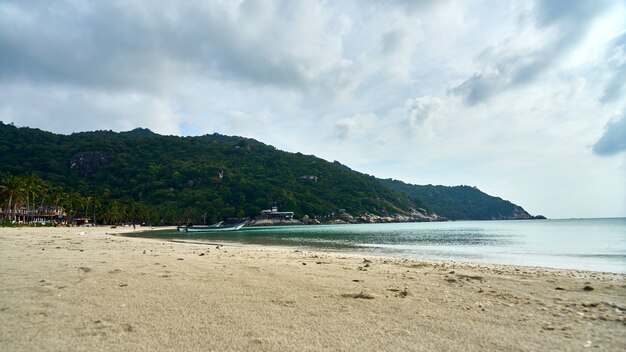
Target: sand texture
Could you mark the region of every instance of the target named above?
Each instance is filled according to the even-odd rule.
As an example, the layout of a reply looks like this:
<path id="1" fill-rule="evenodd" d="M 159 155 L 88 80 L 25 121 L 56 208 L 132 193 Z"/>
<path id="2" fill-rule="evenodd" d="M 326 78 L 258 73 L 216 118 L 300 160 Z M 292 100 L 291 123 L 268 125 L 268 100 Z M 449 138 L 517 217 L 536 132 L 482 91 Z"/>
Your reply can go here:
<path id="1" fill-rule="evenodd" d="M 626 283 L 624 275 L 495 265 L 480 265 L 361 256 L 354 254 L 319 252 L 303 249 L 227 245 L 217 246 L 123 237 L 110 234 L 131 229 L 92 228 L 18 229 L 1 228 L 0 233 L 0 350 L 5 351 L 626 351 Z"/>

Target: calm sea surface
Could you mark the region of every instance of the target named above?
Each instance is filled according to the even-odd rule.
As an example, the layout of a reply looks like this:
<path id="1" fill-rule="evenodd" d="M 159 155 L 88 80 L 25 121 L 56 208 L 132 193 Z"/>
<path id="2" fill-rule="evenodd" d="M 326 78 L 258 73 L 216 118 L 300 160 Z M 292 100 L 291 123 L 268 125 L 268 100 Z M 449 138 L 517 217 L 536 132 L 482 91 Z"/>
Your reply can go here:
<path id="1" fill-rule="evenodd" d="M 218 241 L 229 241 L 249 244 L 282 245 L 357 252 L 371 254 L 415 258 L 450 260 L 468 262 L 509 264 L 626 273 L 626 218 L 599 219 L 545 220 L 523 221 L 473 221 L 422 223 L 333 225 L 273 227 L 244 227 L 241 231 L 231 232 L 188 235 L 177 231 L 152 231 L 142 233 L 138 236 L 211 242 Z"/>

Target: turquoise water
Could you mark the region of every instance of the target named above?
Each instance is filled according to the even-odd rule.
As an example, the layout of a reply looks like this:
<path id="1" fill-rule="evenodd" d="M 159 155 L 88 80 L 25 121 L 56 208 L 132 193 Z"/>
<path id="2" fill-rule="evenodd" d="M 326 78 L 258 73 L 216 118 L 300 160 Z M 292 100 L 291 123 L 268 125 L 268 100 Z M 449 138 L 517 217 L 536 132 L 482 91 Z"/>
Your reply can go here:
<path id="1" fill-rule="evenodd" d="M 345 250 L 367 254 L 469 262 L 507 264 L 626 273 L 626 218 L 602 219 L 543 220 L 523 221 L 472 221 L 420 223 L 373 224 L 301 226 L 273 227 L 248 227 L 236 232 L 197 234 L 188 235 L 177 231 L 156 231 L 144 232 L 139 236 L 212 242 L 219 241 L 229 241 L 249 244 L 280 245 L 336 250 Z"/>

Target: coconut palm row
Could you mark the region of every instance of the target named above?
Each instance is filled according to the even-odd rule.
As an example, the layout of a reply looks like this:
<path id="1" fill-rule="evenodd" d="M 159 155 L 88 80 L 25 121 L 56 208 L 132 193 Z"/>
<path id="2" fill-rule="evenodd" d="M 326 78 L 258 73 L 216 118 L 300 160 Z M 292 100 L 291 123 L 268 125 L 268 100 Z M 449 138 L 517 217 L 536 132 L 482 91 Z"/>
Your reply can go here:
<path id="1" fill-rule="evenodd" d="M 11 223 L 33 223 L 41 220 L 41 214 L 57 213 L 61 215 L 65 214 L 64 220 L 70 224 L 80 211 L 85 218 L 91 214 L 95 218 L 95 210 L 102 205 L 99 197 L 82 195 L 77 192 L 67 192 L 63 188 L 56 186 L 34 174 L 26 176 L 7 175 L 0 181 L 0 209 L 3 221 Z"/>

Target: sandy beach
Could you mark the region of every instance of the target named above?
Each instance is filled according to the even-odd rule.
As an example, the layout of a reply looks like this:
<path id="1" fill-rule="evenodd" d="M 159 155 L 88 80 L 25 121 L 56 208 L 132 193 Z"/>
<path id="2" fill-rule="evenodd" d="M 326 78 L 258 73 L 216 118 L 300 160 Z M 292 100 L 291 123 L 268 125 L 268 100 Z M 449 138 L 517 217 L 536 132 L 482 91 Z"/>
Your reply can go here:
<path id="1" fill-rule="evenodd" d="M 124 237 L 119 234 L 133 228 L 0 228 L 0 347 L 7 351 L 303 351 L 626 351 L 626 275 L 566 270 L 412 260 L 285 248 L 234 245 L 206 245 Z"/>

